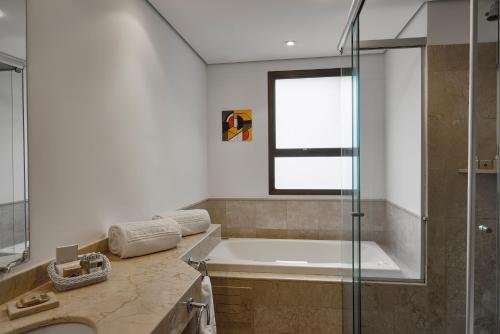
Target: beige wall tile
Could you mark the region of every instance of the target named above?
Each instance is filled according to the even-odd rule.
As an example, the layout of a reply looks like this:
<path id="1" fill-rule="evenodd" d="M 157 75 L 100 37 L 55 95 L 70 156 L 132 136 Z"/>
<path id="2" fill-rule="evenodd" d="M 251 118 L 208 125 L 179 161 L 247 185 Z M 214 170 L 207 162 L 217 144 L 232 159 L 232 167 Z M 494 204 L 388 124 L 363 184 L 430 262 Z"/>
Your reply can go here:
<path id="1" fill-rule="evenodd" d="M 225 226 L 226 224 L 226 201 L 222 200 L 211 200 L 211 199 L 207 201 L 207 210 L 209 213 L 211 218 L 211 222 L 215 224 L 220 224 L 221 226 Z"/>
<path id="2" fill-rule="evenodd" d="M 286 201 L 276 201 L 256 201 L 255 205 L 256 214 L 255 212 L 256 227 L 259 229 L 286 229 L 287 225 L 286 223 L 287 213 L 286 214 L 287 208 Z"/>
<path id="3" fill-rule="evenodd" d="M 301 320 L 300 322 L 299 333 L 308 334 L 342 334 L 342 310 L 334 310 L 327 308 L 316 308 L 312 307 L 303 309 L 300 315 Z"/>
<path id="4" fill-rule="evenodd" d="M 333 283 L 315 282 L 251 279 L 242 280 L 227 278 L 222 279 L 217 277 L 213 279 L 214 291 L 214 297 L 217 316 L 217 304 L 224 314 L 217 317 L 218 332 L 236 333 L 235 328 L 243 328 L 241 324 L 246 324 L 248 328 L 253 328 L 255 333 L 291 333 L 295 334 L 308 333 L 341 333 L 342 325 L 341 311 L 342 307 L 342 282 Z M 242 312 L 244 308 L 236 308 L 227 306 L 242 305 L 246 307 L 252 304 L 252 310 L 246 313 L 252 315 L 253 323 L 250 325 L 248 316 L 244 318 L 238 314 Z M 252 291 L 244 297 L 252 301 L 243 304 L 241 297 L 242 291 Z M 233 321 L 229 318 L 234 314 Z"/>
<path id="5" fill-rule="evenodd" d="M 317 230 L 319 221 L 319 205 L 317 201 L 287 201 L 287 229 L 292 230 Z"/>
<path id="6" fill-rule="evenodd" d="M 288 237 L 288 230 L 284 229 L 263 229 L 257 228 L 256 232 L 256 236 L 257 238 L 278 239 L 287 239 Z"/>
<path id="7" fill-rule="evenodd" d="M 318 230 L 337 230 L 341 228 L 341 213 L 342 215 L 341 206 L 341 202 L 338 200 L 331 200 L 326 201 L 318 201 Z"/>
<path id="8" fill-rule="evenodd" d="M 287 238 L 290 239 L 306 239 L 317 240 L 319 237 L 319 231 L 316 229 L 309 230 L 307 229 L 299 230 L 295 229 L 291 229 L 287 231 Z"/>
<path id="9" fill-rule="evenodd" d="M 300 318 L 300 311 L 296 307 L 286 306 L 277 307 L 275 306 L 256 306 L 254 324 L 255 333 L 264 334 L 275 334 L 279 333 L 286 334 L 299 334 Z"/>
<path id="10" fill-rule="evenodd" d="M 255 234 L 256 226 L 255 218 L 256 208 L 256 201 L 246 201 L 232 200 L 230 201 L 226 201 L 226 224 L 229 229 L 237 230 L 238 229 L 243 230 L 248 232 L 253 231 Z"/>

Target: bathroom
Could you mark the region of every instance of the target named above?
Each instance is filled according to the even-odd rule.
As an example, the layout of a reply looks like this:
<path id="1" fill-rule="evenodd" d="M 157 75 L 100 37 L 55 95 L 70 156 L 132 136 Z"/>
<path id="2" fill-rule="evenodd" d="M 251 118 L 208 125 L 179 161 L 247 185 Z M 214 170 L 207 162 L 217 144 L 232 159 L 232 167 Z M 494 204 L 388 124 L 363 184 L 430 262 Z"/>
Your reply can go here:
<path id="1" fill-rule="evenodd" d="M 497 70 L 499 50 L 498 0 L 329 0 L 313 1 L 245 0 L 0 0 L 0 333 L 223 333 L 271 333 L 500 334 L 500 286 L 498 210 L 499 84 Z M 136 243 L 126 240 L 135 230 L 147 234 Z M 150 235 L 163 228 L 161 236 Z"/>

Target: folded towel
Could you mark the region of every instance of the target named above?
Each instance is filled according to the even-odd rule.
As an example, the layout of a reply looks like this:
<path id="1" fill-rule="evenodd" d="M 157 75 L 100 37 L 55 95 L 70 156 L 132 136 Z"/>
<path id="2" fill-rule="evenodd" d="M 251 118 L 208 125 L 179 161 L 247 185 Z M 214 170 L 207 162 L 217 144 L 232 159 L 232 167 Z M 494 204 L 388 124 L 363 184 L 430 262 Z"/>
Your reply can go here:
<path id="1" fill-rule="evenodd" d="M 118 255 L 122 258 L 126 258 L 148 254 L 165 250 L 176 247 L 181 239 L 181 232 L 179 224 L 171 219 L 168 218 L 151 221 L 133 222 L 115 224 L 110 227 L 108 233 L 108 238 L 109 248 L 111 252 Z"/>
<path id="2" fill-rule="evenodd" d="M 205 276 L 202 281 L 201 286 L 201 299 L 203 303 L 208 305 L 208 312 L 202 312 L 201 317 L 199 323 L 199 333 L 204 334 L 216 334 L 216 326 L 215 313 L 213 299 L 212 288 L 210 278 L 207 276 Z M 207 313 L 211 314 L 210 315 L 210 320 L 207 326 Z"/>
<path id="3" fill-rule="evenodd" d="M 186 236 L 199 233 L 205 232 L 209 228 L 211 223 L 209 214 L 206 210 L 200 209 L 193 209 L 191 210 L 180 210 L 168 212 L 163 213 L 155 216 L 153 219 L 170 218 L 176 221 L 180 225 L 182 232 L 182 236 Z"/>

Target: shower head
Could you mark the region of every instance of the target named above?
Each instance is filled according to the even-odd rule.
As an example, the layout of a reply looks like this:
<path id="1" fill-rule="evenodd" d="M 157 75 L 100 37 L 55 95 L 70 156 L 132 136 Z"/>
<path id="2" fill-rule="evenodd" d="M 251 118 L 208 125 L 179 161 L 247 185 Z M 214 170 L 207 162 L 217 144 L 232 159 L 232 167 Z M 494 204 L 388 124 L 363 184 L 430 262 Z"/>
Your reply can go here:
<path id="1" fill-rule="evenodd" d="M 486 13 L 485 14 L 487 21 L 495 21 L 499 19 L 499 1 L 497 0 L 492 0 L 491 7 L 490 5 L 490 10 Z"/>

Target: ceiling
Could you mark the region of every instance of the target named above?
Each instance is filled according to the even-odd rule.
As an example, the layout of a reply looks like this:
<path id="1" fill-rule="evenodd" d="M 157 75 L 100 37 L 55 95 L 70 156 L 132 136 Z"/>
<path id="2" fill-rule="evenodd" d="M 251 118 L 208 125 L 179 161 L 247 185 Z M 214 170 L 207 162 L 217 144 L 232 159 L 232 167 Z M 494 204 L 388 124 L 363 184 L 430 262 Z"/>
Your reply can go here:
<path id="1" fill-rule="evenodd" d="M 208 64 L 297 58 L 320 57 L 338 55 L 336 47 L 347 18 L 351 0 L 149 0 L 154 6 Z M 417 10 L 424 1 L 420 0 L 366 0 L 360 22 L 361 40 L 394 38 Z M 292 47 L 284 46 L 287 40 L 296 40 L 296 45 Z"/>

